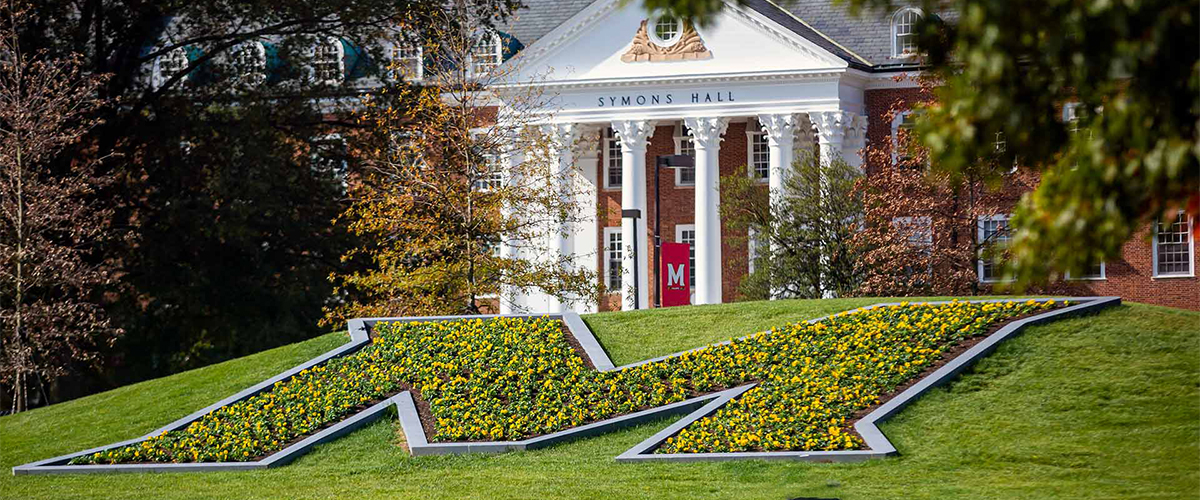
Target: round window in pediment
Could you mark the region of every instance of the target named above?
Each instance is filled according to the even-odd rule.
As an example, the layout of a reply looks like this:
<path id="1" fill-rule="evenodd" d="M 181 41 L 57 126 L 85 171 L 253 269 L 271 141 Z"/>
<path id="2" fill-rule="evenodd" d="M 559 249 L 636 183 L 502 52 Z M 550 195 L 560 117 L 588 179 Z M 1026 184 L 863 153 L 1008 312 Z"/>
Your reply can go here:
<path id="1" fill-rule="evenodd" d="M 650 32 L 652 41 L 658 45 L 665 47 L 673 45 L 678 42 L 681 37 L 683 29 L 682 23 L 679 19 L 671 17 L 659 17 L 654 20 Z"/>

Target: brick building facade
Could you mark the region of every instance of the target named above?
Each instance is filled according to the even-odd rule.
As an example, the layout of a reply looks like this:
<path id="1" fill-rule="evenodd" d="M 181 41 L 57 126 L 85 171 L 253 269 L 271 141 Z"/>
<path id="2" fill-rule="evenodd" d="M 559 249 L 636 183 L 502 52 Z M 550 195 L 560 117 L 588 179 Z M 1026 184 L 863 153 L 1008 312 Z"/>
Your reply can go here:
<path id="1" fill-rule="evenodd" d="M 912 103 L 918 96 L 916 85 L 895 76 L 920 70 L 911 33 L 912 22 L 925 14 L 912 6 L 854 16 L 827 0 L 801 0 L 780 4 L 764 0 L 731 1 L 708 27 L 696 27 L 676 19 L 645 13 L 639 5 L 611 0 L 571 0 L 529 3 L 529 11 L 505 29 L 526 47 L 506 65 L 522 65 L 514 74 L 518 80 L 533 81 L 554 95 L 554 109 L 546 109 L 545 123 L 564 139 L 559 161 L 589 187 L 584 204 L 595 204 L 596 218 L 578 224 L 569 242 L 557 248 L 579 265 L 598 271 L 614 293 L 601 303 L 573 306 L 580 311 L 641 308 L 653 303 L 652 237 L 655 158 L 678 153 L 684 141 L 697 161 L 692 185 L 678 185 L 674 172 L 664 172 L 660 181 L 662 242 L 694 241 L 694 304 L 738 301 L 738 287 L 749 271 L 748 235 L 735 233 L 716 216 L 720 176 L 752 174 L 763 183 L 764 196 L 778 196 L 785 171 L 799 151 L 814 151 L 823 162 L 839 157 L 870 172 L 860 156 L 863 146 L 891 141 L 898 123 L 887 116 L 892 105 Z M 1078 294 L 1120 295 L 1125 299 L 1200 310 L 1200 281 L 1195 276 L 1197 261 L 1188 219 L 1161 233 L 1152 227 L 1125 244 L 1123 257 L 1106 263 L 1087 279 L 1062 281 L 1054 287 Z M 499 305 L 500 311 L 554 311 L 563 307 L 549 297 L 523 296 Z M 1003 230 L 1010 207 L 996 207 L 998 215 L 986 221 L 987 230 Z M 1013 187 L 1007 198 L 1014 204 L 1026 187 Z M 622 219 L 621 210 L 637 210 L 641 219 Z"/>

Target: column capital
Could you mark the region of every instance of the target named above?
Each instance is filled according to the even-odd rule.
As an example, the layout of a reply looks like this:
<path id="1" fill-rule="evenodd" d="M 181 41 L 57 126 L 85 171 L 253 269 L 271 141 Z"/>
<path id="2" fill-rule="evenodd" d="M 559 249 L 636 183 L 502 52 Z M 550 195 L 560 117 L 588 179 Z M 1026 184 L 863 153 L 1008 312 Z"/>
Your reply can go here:
<path id="1" fill-rule="evenodd" d="M 839 111 L 819 111 L 809 112 L 809 117 L 812 122 L 817 133 L 820 143 L 825 144 L 839 144 L 843 142 L 854 121 L 855 114 L 850 112 L 837 110 Z"/>
<path id="2" fill-rule="evenodd" d="M 729 121 L 729 117 L 713 117 L 709 118 L 701 117 L 692 117 L 684 119 L 686 125 L 697 149 L 712 149 L 718 147 L 723 135 L 728 127 Z"/>
<path id="3" fill-rule="evenodd" d="M 794 114 L 790 113 L 774 114 L 768 114 L 764 113 L 757 116 L 760 127 L 767 135 L 769 144 L 774 146 L 778 146 L 787 142 L 793 138 L 793 132 L 797 120 Z"/>
<path id="4" fill-rule="evenodd" d="M 557 123 L 553 124 L 546 124 L 539 127 L 542 134 L 546 136 L 557 149 L 561 151 L 571 148 L 580 137 L 583 131 L 583 127 L 575 123 Z"/>
<path id="5" fill-rule="evenodd" d="M 615 120 L 611 122 L 611 126 L 619 139 L 621 143 L 622 148 L 633 151 L 644 151 L 647 145 L 647 141 L 654 133 L 656 122 L 652 120 Z"/>

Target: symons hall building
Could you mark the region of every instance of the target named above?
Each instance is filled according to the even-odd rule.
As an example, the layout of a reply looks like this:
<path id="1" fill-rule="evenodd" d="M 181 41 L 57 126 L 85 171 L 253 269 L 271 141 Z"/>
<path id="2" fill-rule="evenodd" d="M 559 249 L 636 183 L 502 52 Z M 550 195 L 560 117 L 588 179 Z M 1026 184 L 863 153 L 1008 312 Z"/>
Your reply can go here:
<path id="1" fill-rule="evenodd" d="M 601 303 L 572 306 L 581 312 L 635 307 L 630 291 L 637 282 L 641 309 L 653 302 L 652 241 L 654 161 L 660 155 L 685 154 L 694 156 L 694 169 L 664 169 L 658 187 L 661 193 L 662 241 L 692 244 L 692 304 L 711 304 L 736 300 L 738 284 L 750 271 L 754 241 L 724 228 L 718 212 L 718 186 L 721 175 L 747 175 L 773 191 L 780 185 L 783 171 L 801 151 L 815 151 L 824 162 L 838 154 L 851 165 L 861 165 L 860 151 L 868 141 L 889 141 L 904 119 L 884 120 L 894 102 L 916 97 L 916 83 L 895 81 L 895 75 L 917 71 L 911 26 L 924 13 L 911 7 L 855 17 L 829 0 L 749 0 L 728 3 L 709 27 L 693 27 L 674 18 L 649 16 L 640 2 L 613 0 L 533 0 L 505 30 L 525 48 L 513 59 L 522 80 L 539 79 L 556 97 L 552 128 L 561 141 L 560 162 L 582 170 L 585 181 L 584 211 L 601 215 L 578 226 L 556 248 L 583 266 L 595 266 L 614 294 Z M 1195 277 L 1196 258 L 1190 218 L 1182 214 L 1177 219 L 1163 221 L 1127 242 L 1122 260 L 1104 263 L 1076 280 L 1079 293 L 1121 295 L 1127 299 L 1188 308 L 1200 308 L 1200 285 Z M 502 311 L 558 311 L 564 307 L 551 297 L 527 295 L 501 305 Z M 979 231 L 1004 231 L 1008 218 L 1000 215 L 981 222 Z M 640 210 L 641 219 L 621 218 L 622 210 Z M 980 281 L 993 280 L 980 264 Z M 639 248 L 636 267 L 630 251 Z"/>

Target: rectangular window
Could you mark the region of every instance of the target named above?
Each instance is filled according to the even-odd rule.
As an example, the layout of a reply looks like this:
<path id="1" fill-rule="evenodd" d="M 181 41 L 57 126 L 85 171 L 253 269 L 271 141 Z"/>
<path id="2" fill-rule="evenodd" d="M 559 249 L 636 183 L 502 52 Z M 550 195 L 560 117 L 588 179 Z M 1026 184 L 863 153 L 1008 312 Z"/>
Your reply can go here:
<path id="1" fill-rule="evenodd" d="M 749 133 L 748 163 L 749 167 L 749 174 L 752 178 L 762 182 L 769 182 L 770 170 L 769 143 L 766 132 L 759 131 Z"/>
<path id="2" fill-rule="evenodd" d="M 341 184 L 343 189 L 347 188 L 348 158 L 347 144 L 340 134 L 331 134 L 315 139 L 311 156 L 313 172 L 319 176 L 330 176 Z"/>
<path id="3" fill-rule="evenodd" d="M 398 80 L 419 81 L 423 79 L 423 50 L 421 46 L 417 44 L 405 44 L 393 48 L 392 57 L 393 68 L 391 75 L 394 80 Z"/>
<path id="4" fill-rule="evenodd" d="M 988 217 L 981 217 L 978 222 L 978 241 L 983 249 L 1004 248 L 1011 240 L 1011 234 L 1009 224 L 1009 215 L 997 215 Z M 994 256 L 986 259 L 981 257 L 978 262 L 978 272 L 981 282 L 995 282 L 1001 280 L 999 275 L 1003 262 L 999 256 Z"/>
<path id="5" fill-rule="evenodd" d="M 1154 277 L 1189 277 L 1194 276 L 1193 262 L 1194 258 L 1194 242 L 1191 235 L 1192 220 L 1187 214 L 1181 211 L 1172 219 L 1156 221 L 1153 243 Z"/>
<path id="6" fill-rule="evenodd" d="M 622 185 L 622 170 L 623 166 L 621 142 L 611 127 L 606 129 L 604 136 L 604 142 L 605 188 L 620 188 Z"/>
<path id="7" fill-rule="evenodd" d="M 933 244 L 933 234 L 931 217 L 926 216 L 916 217 L 896 217 L 891 220 L 892 228 L 902 236 L 909 247 L 914 248 L 919 256 L 926 259 L 932 254 Z M 912 266 L 906 266 L 905 271 L 910 276 L 923 271 L 927 276 L 932 274 L 932 262 L 924 269 L 917 268 Z"/>
<path id="8" fill-rule="evenodd" d="M 1074 276 L 1068 272 L 1065 277 L 1069 280 L 1106 280 L 1105 269 L 1105 263 L 1101 262 L 1100 263 L 1088 266 L 1088 267 L 1081 276 Z"/>
<path id="9" fill-rule="evenodd" d="M 500 163 L 501 161 L 500 156 L 493 154 L 484 154 L 485 163 L 484 170 L 480 172 L 478 177 L 474 183 L 475 188 L 480 191 L 487 191 L 499 188 L 504 185 L 504 171 Z"/>
<path id="10" fill-rule="evenodd" d="M 622 231 L 621 227 L 606 227 L 604 230 L 604 273 L 606 286 L 610 293 L 620 293 L 622 285 L 622 262 L 623 256 Z"/>
<path id="11" fill-rule="evenodd" d="M 695 284 L 695 247 L 696 231 L 694 225 L 676 225 L 676 242 L 690 245 L 689 252 L 689 281 L 690 285 L 694 290 Z"/>
<path id="12" fill-rule="evenodd" d="M 748 271 L 751 275 L 755 272 L 757 260 L 767 254 L 768 247 L 766 247 L 767 241 L 767 237 L 760 237 L 760 232 L 757 228 L 752 227 L 748 229 L 748 253 L 749 267 Z"/>
<path id="13" fill-rule="evenodd" d="M 676 128 L 675 144 L 676 146 L 676 154 L 695 157 L 695 150 L 694 141 L 686 125 L 679 123 Z M 695 179 L 696 169 L 692 167 L 690 168 L 675 168 L 676 182 L 676 186 L 695 186 Z"/>

